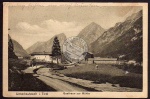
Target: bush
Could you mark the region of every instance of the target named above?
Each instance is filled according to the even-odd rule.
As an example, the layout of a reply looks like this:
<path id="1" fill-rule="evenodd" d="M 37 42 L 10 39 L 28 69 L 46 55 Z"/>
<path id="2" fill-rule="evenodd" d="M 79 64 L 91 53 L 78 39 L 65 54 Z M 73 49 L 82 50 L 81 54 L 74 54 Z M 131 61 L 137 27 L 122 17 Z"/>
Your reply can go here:
<path id="1" fill-rule="evenodd" d="M 8 62 L 8 68 L 10 69 L 14 69 L 15 68 L 21 70 L 26 69 L 28 67 L 27 62 L 23 60 L 13 59 L 9 59 Z"/>
<path id="2" fill-rule="evenodd" d="M 35 77 L 32 77 L 34 76 L 30 73 L 27 74 L 26 72 L 25 74 L 20 70 L 23 70 L 27 68 L 28 66 L 26 61 L 22 60 L 13 59 L 9 59 L 8 66 L 9 66 L 8 77 L 8 90 L 11 91 L 54 91 L 56 90 L 48 86 L 41 81 Z"/>
<path id="3" fill-rule="evenodd" d="M 9 80 L 9 85 L 8 90 L 11 91 L 54 91 L 56 90 L 48 86 L 40 80 L 35 77 L 32 76 L 32 74 L 25 74 L 11 73 L 11 77 L 10 75 L 8 82 Z"/>
<path id="4" fill-rule="evenodd" d="M 143 85 L 142 81 L 142 77 L 126 76 L 115 76 L 117 77 L 113 77 L 107 81 L 114 84 L 118 84 L 116 83 L 120 84 L 121 87 L 127 87 L 134 88 L 138 88 L 142 89 L 142 85 Z"/>
<path id="5" fill-rule="evenodd" d="M 50 68 L 52 68 L 54 70 L 62 70 L 67 68 L 65 67 L 64 66 L 53 63 L 49 63 L 45 64 L 45 67 Z"/>
<path id="6" fill-rule="evenodd" d="M 120 69 L 122 69 L 126 71 L 128 71 L 134 73 L 142 74 L 143 72 L 143 67 L 141 66 L 135 66 L 132 64 L 128 64 L 130 65 L 124 64 L 126 65 L 112 65 Z"/>

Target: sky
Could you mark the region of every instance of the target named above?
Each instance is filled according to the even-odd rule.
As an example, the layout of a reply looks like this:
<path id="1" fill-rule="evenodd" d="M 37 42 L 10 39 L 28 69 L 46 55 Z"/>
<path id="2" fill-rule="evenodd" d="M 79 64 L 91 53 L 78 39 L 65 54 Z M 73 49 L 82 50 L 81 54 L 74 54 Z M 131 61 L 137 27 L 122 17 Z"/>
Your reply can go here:
<path id="1" fill-rule="evenodd" d="M 83 7 L 58 6 L 11 6 L 9 7 L 8 18 L 8 27 L 10 28 L 9 33 L 12 38 L 22 45 L 23 48 L 26 49 L 35 43 L 39 41 L 43 42 L 48 40 L 52 37 L 57 34 L 64 33 L 67 37 L 76 36 L 81 30 L 92 22 L 94 22 L 98 24 L 105 29 L 109 29 L 109 28 L 114 26 L 117 22 L 121 22 L 125 20 L 127 17 L 136 12 L 142 9 L 142 7 L 128 6 L 115 6 L 87 7 Z"/>

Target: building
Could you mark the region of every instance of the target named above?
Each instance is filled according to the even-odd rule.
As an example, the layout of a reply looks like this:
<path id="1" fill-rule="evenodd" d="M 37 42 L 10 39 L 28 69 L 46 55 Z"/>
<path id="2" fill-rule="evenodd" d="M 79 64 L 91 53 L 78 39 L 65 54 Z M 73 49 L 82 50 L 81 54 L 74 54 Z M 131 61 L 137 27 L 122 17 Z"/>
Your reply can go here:
<path id="1" fill-rule="evenodd" d="M 41 61 L 46 61 L 51 62 L 52 60 L 52 54 L 49 52 L 34 52 L 30 54 L 32 59 L 34 58 L 35 59 Z"/>
<path id="2" fill-rule="evenodd" d="M 85 61 L 88 61 L 89 58 L 94 58 L 94 56 L 92 52 L 84 52 L 83 54 L 85 58 Z"/>
<path id="3" fill-rule="evenodd" d="M 95 57 L 93 58 L 88 58 L 87 63 L 90 64 L 116 64 L 117 62 L 117 58 L 105 58 L 99 57 Z"/>
<path id="4" fill-rule="evenodd" d="M 49 62 L 57 63 L 57 58 L 56 57 L 52 57 L 52 54 L 49 52 L 34 52 L 30 54 L 32 59 L 36 59 L 36 61 Z M 58 61 L 60 64 L 61 60 L 61 57 L 58 57 Z"/>

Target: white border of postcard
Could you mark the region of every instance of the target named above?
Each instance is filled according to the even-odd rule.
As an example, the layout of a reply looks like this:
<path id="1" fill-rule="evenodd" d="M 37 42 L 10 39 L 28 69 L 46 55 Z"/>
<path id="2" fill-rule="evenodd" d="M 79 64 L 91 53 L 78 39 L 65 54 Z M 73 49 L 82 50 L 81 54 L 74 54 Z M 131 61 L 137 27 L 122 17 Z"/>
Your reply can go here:
<path id="1" fill-rule="evenodd" d="M 45 3 L 41 2 L 27 3 L 23 2 L 4 2 L 3 5 L 3 96 L 6 97 L 77 97 L 75 98 L 80 97 L 99 98 L 137 98 L 142 98 L 147 97 L 148 93 L 148 3 L 99 3 L 61 3 L 50 2 Z M 76 94 L 68 95 L 64 95 L 63 92 L 48 92 L 48 95 L 44 96 L 40 95 L 41 91 L 37 92 L 31 91 L 8 91 L 8 13 L 8 7 L 10 6 L 142 6 L 143 8 L 143 91 L 141 92 L 87 92 L 90 94 L 82 94 L 82 92 L 73 92 Z M 17 92 L 26 93 L 36 93 L 36 95 L 16 95 Z M 78 94 L 79 93 L 81 94 Z"/>

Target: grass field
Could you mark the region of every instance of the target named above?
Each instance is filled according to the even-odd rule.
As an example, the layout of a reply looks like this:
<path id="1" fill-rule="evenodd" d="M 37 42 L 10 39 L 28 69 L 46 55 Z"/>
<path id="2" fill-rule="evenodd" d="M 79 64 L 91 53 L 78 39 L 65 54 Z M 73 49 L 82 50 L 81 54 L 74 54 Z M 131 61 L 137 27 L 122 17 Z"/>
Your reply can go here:
<path id="1" fill-rule="evenodd" d="M 110 65 L 104 64 L 100 64 L 98 67 L 98 69 L 96 69 L 94 64 L 84 64 L 80 66 L 72 67 L 62 70 L 56 70 L 59 72 L 67 76 L 72 77 L 84 79 L 93 81 L 93 83 L 104 83 L 108 82 L 114 84 L 120 84 L 120 86 L 125 87 L 138 88 L 142 89 L 142 74 L 132 73 L 125 74 L 125 71 L 122 69 L 118 69 L 120 68 Z"/>

